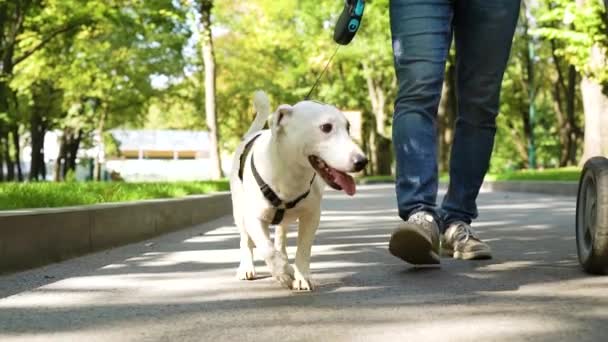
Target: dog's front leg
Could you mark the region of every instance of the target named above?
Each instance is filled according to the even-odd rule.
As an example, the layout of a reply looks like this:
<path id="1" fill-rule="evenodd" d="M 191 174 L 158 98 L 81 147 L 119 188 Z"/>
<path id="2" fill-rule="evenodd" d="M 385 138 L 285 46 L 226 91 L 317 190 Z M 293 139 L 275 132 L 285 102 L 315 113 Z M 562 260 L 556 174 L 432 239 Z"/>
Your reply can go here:
<path id="1" fill-rule="evenodd" d="M 281 251 L 287 258 L 286 243 L 288 229 L 288 225 L 286 224 L 280 224 L 275 227 L 274 243 L 275 247 L 278 251 Z"/>
<path id="2" fill-rule="evenodd" d="M 313 290 L 313 285 L 310 274 L 310 265 L 311 249 L 320 220 L 320 208 L 318 210 L 300 217 L 299 221 L 297 241 L 297 248 L 295 260 L 294 277 L 292 288 L 295 290 L 302 290 L 309 291 Z"/>
<path id="3" fill-rule="evenodd" d="M 268 223 L 265 222 L 253 217 L 247 219 L 245 224 L 247 232 L 262 255 L 271 273 L 280 284 L 285 287 L 291 288 L 293 277 L 291 276 L 289 271 L 290 267 L 287 258 L 279 251 L 275 249 L 271 240 L 270 239 L 268 229 Z"/>
<path id="4" fill-rule="evenodd" d="M 239 267 L 237 270 L 237 278 L 243 280 L 251 280 L 255 279 L 255 269 L 253 255 L 253 249 L 254 245 L 253 241 L 249 236 L 244 227 L 239 227 L 241 231 L 240 232 L 241 237 L 240 244 L 240 251 L 241 259 Z"/>
<path id="5" fill-rule="evenodd" d="M 288 261 L 288 257 L 286 249 L 287 237 L 287 233 L 289 228 L 289 224 L 283 223 L 276 226 L 275 229 L 274 244 L 276 250 L 281 252 L 285 257 Z M 292 266 L 288 265 L 287 268 L 287 273 L 294 277 L 294 270 Z"/>

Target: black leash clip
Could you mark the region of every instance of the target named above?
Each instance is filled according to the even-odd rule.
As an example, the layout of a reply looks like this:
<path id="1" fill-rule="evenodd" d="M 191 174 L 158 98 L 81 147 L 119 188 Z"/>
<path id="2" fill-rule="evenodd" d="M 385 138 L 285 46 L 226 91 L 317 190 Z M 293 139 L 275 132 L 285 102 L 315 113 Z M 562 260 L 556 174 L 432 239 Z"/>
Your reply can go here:
<path id="1" fill-rule="evenodd" d="M 334 38 L 335 42 L 341 45 L 346 45 L 350 43 L 360 27 L 364 10 L 365 4 L 364 0 L 345 0 L 345 6 L 336 24 L 334 32 Z"/>

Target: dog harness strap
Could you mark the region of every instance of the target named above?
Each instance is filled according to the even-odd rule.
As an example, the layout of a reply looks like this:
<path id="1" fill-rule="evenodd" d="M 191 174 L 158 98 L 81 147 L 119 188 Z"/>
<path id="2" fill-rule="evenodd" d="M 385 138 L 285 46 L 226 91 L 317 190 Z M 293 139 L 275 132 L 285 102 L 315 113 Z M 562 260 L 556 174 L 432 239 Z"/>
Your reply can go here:
<path id="1" fill-rule="evenodd" d="M 279 207 L 284 203 L 278 196 L 270 187 L 267 183 L 264 182 L 261 176 L 258 172 L 255 166 L 253 153 L 252 152 L 251 161 L 251 167 L 253 175 L 261 191 L 264 196 L 276 209 L 275 214 L 270 224 L 279 224 L 283 219 L 286 209 L 290 209 L 294 207 L 302 200 L 307 197 L 310 192 L 310 189 L 300 196 L 294 200 L 290 202 L 285 202 L 285 208 Z M 310 182 L 311 187 L 317 173 L 313 173 L 313 176 Z M 248 144 L 252 144 L 257 137 L 256 135 Z M 240 158 L 244 158 L 242 156 L 247 154 L 244 153 Z"/>
<path id="2" fill-rule="evenodd" d="M 249 142 L 247 142 L 239 159 L 239 170 L 238 174 L 241 181 L 243 180 L 243 176 L 245 165 L 246 158 L 254 142 L 261 134 L 262 133 L 259 133 L 252 138 L 251 138 Z"/>
<path id="3" fill-rule="evenodd" d="M 290 209 L 294 207 L 302 200 L 307 197 L 310 192 L 310 189 L 293 201 L 286 203 L 286 208 L 289 209 Z M 317 173 L 313 173 L 313 176 L 310 182 L 310 186 L 312 186 L 312 184 L 314 181 L 316 174 Z"/>
<path id="4" fill-rule="evenodd" d="M 283 219 L 285 211 L 285 209 L 279 208 L 277 208 L 275 212 L 275 214 L 271 223 L 271 224 L 276 225 L 280 223 Z"/>

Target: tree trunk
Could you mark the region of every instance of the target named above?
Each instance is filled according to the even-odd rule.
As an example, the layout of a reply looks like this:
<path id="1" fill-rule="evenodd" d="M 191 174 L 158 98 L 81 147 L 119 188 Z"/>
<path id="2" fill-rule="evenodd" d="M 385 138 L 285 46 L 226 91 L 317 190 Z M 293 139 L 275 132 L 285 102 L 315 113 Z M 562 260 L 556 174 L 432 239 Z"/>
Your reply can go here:
<path id="1" fill-rule="evenodd" d="M 536 147 L 534 129 L 536 117 L 536 109 L 535 102 L 536 94 L 535 71 L 535 46 L 531 36 L 529 23 L 527 19 L 528 17 L 529 9 L 524 1 L 524 10 L 525 12 L 523 16 L 524 35 L 526 42 L 526 57 L 525 55 L 528 98 L 528 103 L 527 118 L 524 118 L 524 127 L 528 145 L 528 154 L 527 167 L 534 169 L 537 167 L 536 154 Z"/>
<path id="2" fill-rule="evenodd" d="M 23 174 L 21 164 L 21 156 L 20 135 L 19 131 L 20 125 L 16 119 L 11 127 L 11 133 L 13 140 L 13 144 L 15 151 L 15 157 L 17 176 L 17 181 L 22 182 L 23 180 Z M 19 118 L 20 117 L 19 108 L 19 104 L 16 91 L 10 90 L 15 116 L 15 118 Z"/>
<path id="3" fill-rule="evenodd" d="M 0 120 L 0 182 L 5 181 L 5 175 L 4 170 L 5 164 L 8 164 L 5 159 L 6 155 L 5 150 L 5 146 L 3 142 L 3 138 L 7 129 L 4 121 Z M 8 113 L 8 84 L 3 80 L 4 76 L 0 70 L 0 113 Z"/>
<path id="4" fill-rule="evenodd" d="M 39 180 L 42 173 L 42 169 L 44 165 L 44 157 L 43 153 L 44 143 L 44 138 L 46 131 L 42 118 L 41 118 L 39 110 L 35 107 L 32 111 L 30 121 L 31 151 L 31 164 L 29 178 L 30 181 Z"/>
<path id="5" fill-rule="evenodd" d="M 55 163 L 54 176 L 54 181 L 58 182 L 64 180 L 65 170 L 66 151 L 67 147 L 66 138 L 64 133 L 60 139 L 60 145 L 58 155 Z"/>
<path id="6" fill-rule="evenodd" d="M 13 140 L 13 145 L 15 149 L 15 157 L 17 176 L 17 181 L 22 182 L 23 180 L 23 175 L 21 165 L 20 142 L 19 127 L 16 123 L 12 128 L 11 132 Z"/>
<path id="7" fill-rule="evenodd" d="M 102 171 L 101 173 L 102 165 L 102 156 L 105 153 L 104 148 L 104 133 L 105 119 L 110 108 L 104 107 L 102 110 L 101 116 L 99 121 L 96 135 L 98 136 L 93 139 L 98 139 L 98 147 L 99 149 L 95 159 L 93 174 L 94 178 L 93 179 L 97 181 L 101 181 L 102 177 Z"/>
<path id="8" fill-rule="evenodd" d="M 602 86 L 592 79 L 583 74 L 581 85 L 581 90 L 585 115 L 584 146 L 583 157 L 579 164 L 583 164 L 589 158 L 596 156 L 608 156 L 608 96 L 602 92 Z M 604 53 L 597 43 L 591 48 L 589 64 L 592 70 L 599 70 L 607 67 L 607 63 Z M 576 3 L 578 7 L 585 7 L 587 0 L 577 0 Z"/>
<path id="9" fill-rule="evenodd" d="M 366 64 L 362 64 L 366 75 L 366 82 L 374 119 L 375 119 L 374 132 L 370 135 L 371 153 L 371 158 L 375 168 L 374 173 L 378 175 L 388 175 L 392 174 L 391 166 L 393 157 L 392 148 L 392 141 L 386 131 L 386 114 L 385 112 L 386 96 L 380 81 L 374 79 L 370 68 Z"/>
<path id="10" fill-rule="evenodd" d="M 64 178 L 70 170 L 75 172 L 76 168 L 76 164 L 77 154 L 81 140 L 82 140 L 83 131 L 80 130 L 75 134 L 71 132 L 70 133 L 66 141 L 67 145 L 66 150 L 66 166 L 64 170 Z"/>
<path id="11" fill-rule="evenodd" d="M 3 132 L 2 142 L 4 146 L 3 150 L 4 154 L 4 158 L 6 165 L 7 170 L 6 171 L 6 181 L 15 181 L 14 162 L 12 159 L 10 151 L 11 150 L 10 145 L 10 139 L 9 130 Z"/>
<path id="12" fill-rule="evenodd" d="M 608 156 L 608 97 L 602 91 L 602 86 L 593 80 L 587 77 L 583 77 L 581 84 L 581 89 L 583 100 L 583 105 L 585 114 L 584 147 L 583 157 L 581 163 L 594 156 Z"/>
<path id="13" fill-rule="evenodd" d="M 374 175 L 374 162 L 372 159 L 371 144 L 372 134 L 373 128 L 369 128 L 373 126 L 371 114 L 367 111 L 362 111 L 362 128 L 361 136 L 362 140 L 361 143 L 361 147 L 365 155 L 369 157 L 369 161 L 364 171 L 363 171 L 365 176 Z"/>
<path id="14" fill-rule="evenodd" d="M 210 175 L 212 179 L 218 179 L 222 177 L 221 159 L 219 149 L 219 133 L 217 128 L 216 95 L 216 81 L 215 60 L 213 42 L 211 27 L 211 11 L 213 7 L 213 0 L 200 0 L 200 7 L 201 21 L 200 36 L 202 48 L 203 63 L 205 76 L 205 110 L 207 127 L 209 131 L 210 157 L 211 164 Z"/>
<path id="15" fill-rule="evenodd" d="M 2 144 L 0 144 L 0 182 L 2 182 L 5 180 L 4 171 L 4 164 L 3 151 Z M 0 128 L 1 130 L 1 126 Z M 1 139 L 0 141 L 1 143 Z"/>
<path id="16" fill-rule="evenodd" d="M 455 62 L 452 55 L 450 55 L 443 85 L 442 93 L 438 111 L 438 130 L 439 166 L 439 172 L 445 172 L 449 170 L 449 164 L 450 150 L 453 138 L 453 130 L 457 109 L 457 105 L 455 91 Z"/>
<path id="17" fill-rule="evenodd" d="M 378 155 L 377 151 L 378 149 L 377 138 L 378 134 L 375 128 L 374 128 L 370 130 L 369 135 L 369 158 L 371 162 L 371 174 L 373 175 L 377 175 L 379 174 L 378 169 Z"/>
<path id="18" fill-rule="evenodd" d="M 551 40 L 552 56 L 557 75 L 557 79 L 554 83 L 552 92 L 555 112 L 556 112 L 560 144 L 561 145 L 560 152 L 559 166 L 576 165 L 576 156 L 578 148 L 578 144 L 582 137 L 582 130 L 578 127 L 575 110 L 576 96 L 577 72 L 574 65 L 568 65 L 567 70 L 567 74 L 565 77 L 562 68 L 562 59 L 556 53 L 557 48 L 555 40 Z"/>
<path id="19" fill-rule="evenodd" d="M 2 122 L 0 122 L 0 182 L 6 181 L 5 180 L 5 175 L 4 171 L 5 165 L 4 159 L 5 160 L 4 146 L 3 142 L 2 137 L 4 133 L 3 132 Z"/>
<path id="20" fill-rule="evenodd" d="M 568 86 L 566 92 L 566 112 L 567 122 L 566 131 L 568 136 L 567 143 L 568 150 L 565 158 L 567 162 L 566 165 L 576 165 L 577 161 L 576 160 L 579 142 L 583 137 L 583 132 L 577 123 L 575 110 L 576 96 L 576 89 L 578 74 L 575 67 L 573 65 L 569 65 L 568 70 Z"/>

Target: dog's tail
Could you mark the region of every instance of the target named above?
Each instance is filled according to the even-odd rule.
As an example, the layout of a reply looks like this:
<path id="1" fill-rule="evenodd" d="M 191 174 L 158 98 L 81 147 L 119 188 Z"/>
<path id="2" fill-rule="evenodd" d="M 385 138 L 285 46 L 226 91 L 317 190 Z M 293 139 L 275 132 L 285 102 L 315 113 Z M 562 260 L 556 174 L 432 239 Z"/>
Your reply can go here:
<path id="1" fill-rule="evenodd" d="M 257 114 L 251 126 L 245 135 L 245 137 L 250 135 L 263 129 L 267 119 L 270 114 L 270 102 L 268 97 L 266 93 L 262 91 L 255 91 L 253 99 L 254 107 Z"/>

